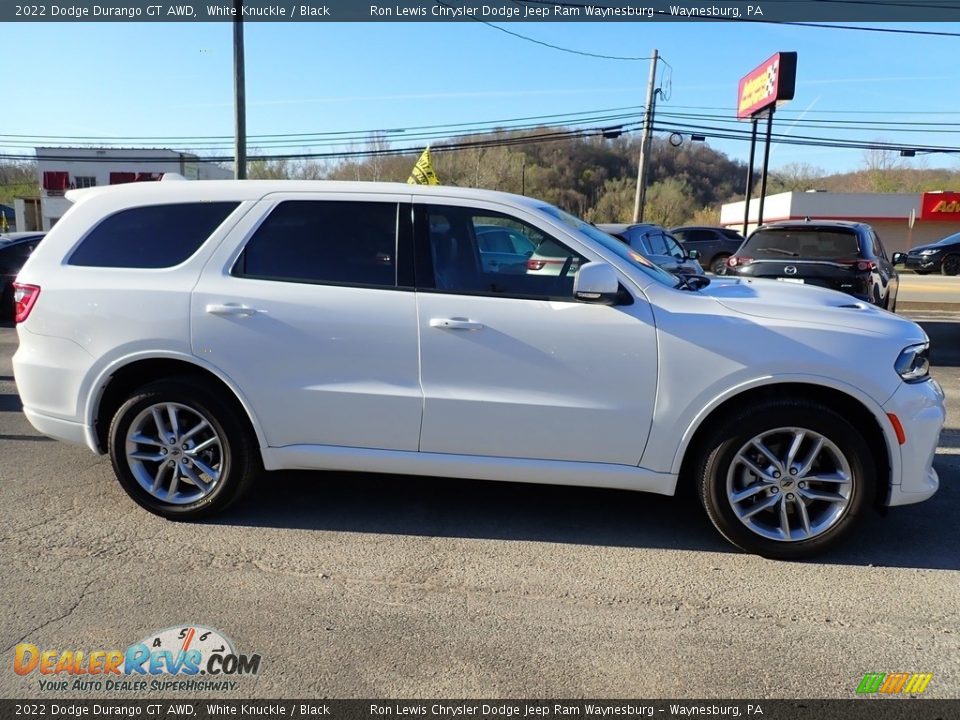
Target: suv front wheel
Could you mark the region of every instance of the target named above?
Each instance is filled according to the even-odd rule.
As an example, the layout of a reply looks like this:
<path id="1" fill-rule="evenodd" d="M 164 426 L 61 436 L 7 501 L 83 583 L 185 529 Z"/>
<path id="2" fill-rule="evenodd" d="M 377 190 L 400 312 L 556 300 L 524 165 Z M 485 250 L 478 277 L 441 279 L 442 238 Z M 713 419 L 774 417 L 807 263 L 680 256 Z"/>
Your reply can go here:
<path id="1" fill-rule="evenodd" d="M 711 521 L 726 538 L 742 549 L 771 558 L 797 559 L 815 555 L 835 544 L 850 528 L 873 498 L 875 469 L 870 450 L 859 430 L 834 410 L 816 402 L 789 400 L 769 402 L 743 411 L 727 419 L 707 441 L 696 471 L 699 495 Z"/>
<path id="2" fill-rule="evenodd" d="M 114 470 L 121 485 L 133 500 L 149 511 L 166 518 L 182 520 L 195 519 L 221 511 L 241 496 L 262 468 L 256 438 L 229 403 L 194 377 L 185 376 L 156 381 L 137 389 L 116 412 L 109 431 L 109 450 Z"/>

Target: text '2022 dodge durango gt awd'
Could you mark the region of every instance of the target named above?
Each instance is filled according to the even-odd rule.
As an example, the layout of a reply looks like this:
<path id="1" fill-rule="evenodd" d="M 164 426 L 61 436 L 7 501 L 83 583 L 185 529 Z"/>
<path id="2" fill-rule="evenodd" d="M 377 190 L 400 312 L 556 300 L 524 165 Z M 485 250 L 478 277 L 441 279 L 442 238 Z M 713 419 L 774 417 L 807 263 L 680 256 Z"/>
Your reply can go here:
<path id="1" fill-rule="evenodd" d="M 15 377 L 27 417 L 40 432 L 110 454 L 117 478 L 135 502 L 162 517 L 189 519 L 224 509 L 265 469 L 334 469 L 617 488 L 671 495 L 683 484 L 694 489 L 712 522 L 728 540 L 749 551 L 780 558 L 802 557 L 829 547 L 869 508 L 921 502 L 935 493 L 939 481 L 931 464 L 944 418 L 943 392 L 928 374 L 928 338 L 918 325 L 832 290 L 747 278 L 719 278 L 695 285 L 664 272 L 619 240 L 541 200 L 481 190 L 371 183 L 225 181 L 163 182 L 68 192 L 73 205 L 27 262 L 17 280 L 15 300 L 20 344 L 14 358 Z M 534 250 L 546 248 L 555 270 L 544 274 L 525 262 L 485 263 L 479 237 L 500 226 Z"/>

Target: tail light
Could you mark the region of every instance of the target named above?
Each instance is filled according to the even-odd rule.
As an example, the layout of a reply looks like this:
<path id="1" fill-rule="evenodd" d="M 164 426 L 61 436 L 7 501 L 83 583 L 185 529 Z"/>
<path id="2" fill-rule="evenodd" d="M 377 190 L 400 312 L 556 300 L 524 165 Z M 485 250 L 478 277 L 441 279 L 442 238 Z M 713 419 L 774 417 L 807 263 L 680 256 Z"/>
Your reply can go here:
<path id="1" fill-rule="evenodd" d="M 730 256 L 727 260 L 727 265 L 732 268 L 741 265 L 747 265 L 753 262 L 753 258 L 746 257 Z"/>
<path id="2" fill-rule="evenodd" d="M 536 271 L 542 270 L 545 266 L 546 262 L 542 260 L 528 259 L 526 263 L 526 269 Z"/>
<path id="3" fill-rule="evenodd" d="M 20 283 L 13 283 L 14 290 L 15 322 L 20 323 L 24 322 L 28 317 L 36 302 L 41 290 L 40 286 Z"/>
<path id="4" fill-rule="evenodd" d="M 856 269 L 859 271 L 872 271 L 877 269 L 877 264 L 873 261 L 860 260 L 856 264 Z"/>

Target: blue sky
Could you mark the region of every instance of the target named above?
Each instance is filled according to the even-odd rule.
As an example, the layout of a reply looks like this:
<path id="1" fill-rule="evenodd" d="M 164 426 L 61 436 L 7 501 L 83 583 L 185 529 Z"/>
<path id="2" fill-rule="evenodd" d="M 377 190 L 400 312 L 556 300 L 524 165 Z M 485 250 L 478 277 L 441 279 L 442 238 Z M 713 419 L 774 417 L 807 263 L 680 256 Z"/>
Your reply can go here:
<path id="1" fill-rule="evenodd" d="M 291 23 L 246 23 L 248 134 L 312 133 L 402 128 L 601 110 L 643 105 L 649 62 L 599 59 L 564 53 L 524 41 L 477 22 L 422 23 Z M 733 114 L 738 79 L 776 51 L 796 50 L 799 54 L 797 96 L 783 108 L 776 129 L 796 134 L 960 147 L 959 39 L 719 22 L 611 22 L 601 23 L 528 22 L 503 24 L 505 28 L 549 43 L 587 52 L 646 57 L 655 46 L 669 65 L 660 76 L 670 82 L 670 98 L 657 106 L 662 113 Z M 132 137 L 233 136 L 232 26 L 225 23 L 7 23 L 3 35 L 5 102 L 3 135 Z M 862 165 L 863 151 L 775 145 L 770 166 L 804 162 L 835 172 Z M 956 123 L 934 133 L 930 128 L 801 128 L 793 121 L 850 120 L 857 124 L 928 122 Z M 917 166 L 960 168 L 960 155 L 927 155 L 912 161 Z M 707 142 L 734 157 L 746 159 L 748 143 L 714 139 Z M 148 144 L 187 149 L 210 145 L 199 140 L 165 140 Z M 960 24 L 886 26 L 960 32 Z M 3 152 L 24 152 L 2 139 Z M 282 152 L 306 150 L 305 143 Z"/>

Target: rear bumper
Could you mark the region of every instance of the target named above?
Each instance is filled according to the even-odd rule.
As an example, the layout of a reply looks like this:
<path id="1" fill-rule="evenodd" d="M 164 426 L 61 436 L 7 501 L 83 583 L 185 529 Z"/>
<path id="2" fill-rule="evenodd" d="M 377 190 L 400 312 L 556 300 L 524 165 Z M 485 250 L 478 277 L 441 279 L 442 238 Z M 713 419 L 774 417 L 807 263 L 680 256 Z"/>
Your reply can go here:
<path id="1" fill-rule="evenodd" d="M 946 416 L 943 391 L 933 379 L 922 383 L 902 384 L 884 406 L 884 412 L 895 414 L 903 426 L 905 441 L 899 448 L 901 459 L 900 477 L 892 478 L 891 490 L 887 505 L 894 506 L 920 502 L 932 496 L 939 488 L 939 477 L 932 466 L 940 435 Z"/>
<path id="2" fill-rule="evenodd" d="M 23 412 L 33 427 L 42 434 L 59 440 L 77 444 L 86 445 L 97 452 L 95 445 L 91 447 L 92 429 L 85 425 L 77 422 L 55 417 L 24 407 Z"/>

